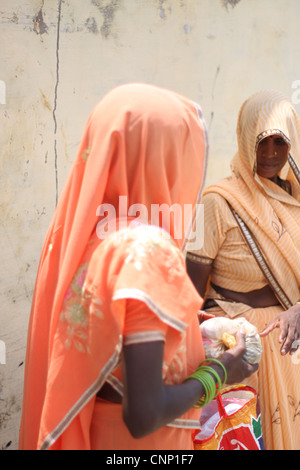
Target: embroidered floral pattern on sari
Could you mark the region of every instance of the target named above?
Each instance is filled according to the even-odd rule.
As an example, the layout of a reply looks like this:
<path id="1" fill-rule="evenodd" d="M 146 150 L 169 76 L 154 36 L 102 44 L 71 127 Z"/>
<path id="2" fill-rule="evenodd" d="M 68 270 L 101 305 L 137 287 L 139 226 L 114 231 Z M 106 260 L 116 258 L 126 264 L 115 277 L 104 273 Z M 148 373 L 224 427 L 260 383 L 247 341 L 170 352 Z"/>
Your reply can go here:
<path id="1" fill-rule="evenodd" d="M 145 226 L 136 227 L 132 230 L 130 230 L 130 236 L 134 236 L 134 240 L 131 245 L 124 263 L 133 263 L 138 271 L 143 270 L 143 262 L 152 257 L 158 256 L 162 264 L 167 268 L 168 276 L 168 282 L 172 282 L 176 276 L 182 274 L 182 272 L 184 261 L 181 251 L 176 247 L 175 243 L 165 231 L 159 228 L 145 225 Z M 178 263 L 178 255 L 180 255 L 182 259 L 182 264 Z"/>
<path id="2" fill-rule="evenodd" d="M 102 244 L 104 252 L 111 249 L 111 244 L 118 248 L 124 241 L 124 254 L 123 261 L 124 265 L 133 264 L 137 272 L 149 269 L 149 263 L 156 258 L 164 268 L 166 282 L 170 283 L 175 282 L 177 277 L 181 277 L 185 267 L 184 257 L 174 242 L 166 232 L 158 227 L 143 225 L 136 225 L 111 234 Z M 89 331 L 91 315 L 103 320 L 105 307 L 101 298 L 105 294 L 94 281 L 86 282 L 88 263 L 84 263 L 78 269 L 66 293 L 60 317 L 60 334 L 65 336 L 64 344 L 67 349 L 74 347 L 80 352 L 90 353 L 89 344 Z M 179 351 L 173 362 L 173 372 L 179 382 L 182 375 L 182 357 L 186 353 Z"/>
<path id="3" fill-rule="evenodd" d="M 288 411 L 289 417 L 290 421 L 294 422 L 298 416 L 299 418 L 300 416 L 300 399 L 297 403 L 297 400 L 291 395 L 287 395 L 287 400 L 286 400 L 290 408 L 287 410 L 285 407 L 285 412 Z M 281 424 L 282 418 L 281 420 L 280 410 L 280 406 L 278 402 L 275 409 L 275 410 L 272 415 L 272 424 Z"/>
<path id="4" fill-rule="evenodd" d="M 86 148 L 81 156 L 82 160 L 85 162 L 86 162 L 90 153 L 90 148 L 87 148 L 87 150 Z"/>
<path id="5" fill-rule="evenodd" d="M 279 219 L 274 210 L 273 213 L 272 227 L 278 234 L 278 242 L 282 236 L 286 231 L 286 230 Z"/>
<path id="6" fill-rule="evenodd" d="M 88 337 L 89 319 L 91 314 L 95 315 L 99 318 L 103 317 L 101 308 L 102 306 L 102 301 L 98 298 L 94 297 L 91 293 L 86 293 L 84 287 L 84 283 L 87 271 L 88 264 L 86 262 L 78 269 L 66 293 L 64 300 L 62 311 L 60 317 L 60 321 L 64 324 L 66 328 L 65 332 L 66 336 L 65 342 L 65 346 L 68 350 L 72 345 L 80 352 L 90 352 L 88 344 Z"/>
<path id="7" fill-rule="evenodd" d="M 110 235 L 105 241 L 105 249 L 109 249 L 111 243 L 116 247 L 124 242 L 129 241 L 125 253 L 126 254 L 124 264 L 132 263 L 137 271 L 142 271 L 148 263 L 148 260 L 157 257 L 163 265 L 167 268 L 168 276 L 168 282 L 172 282 L 177 275 L 182 275 L 182 271 L 185 267 L 184 257 L 169 234 L 164 230 L 156 226 L 141 224 L 136 225 L 129 225 L 129 227 L 118 231 Z M 177 262 L 180 257 L 183 263 Z"/>
<path id="8" fill-rule="evenodd" d="M 186 356 L 187 349 L 185 344 L 183 341 L 177 350 L 170 364 L 164 361 L 163 366 L 163 380 L 165 384 L 169 385 L 182 383 L 184 376 L 184 367 Z"/>

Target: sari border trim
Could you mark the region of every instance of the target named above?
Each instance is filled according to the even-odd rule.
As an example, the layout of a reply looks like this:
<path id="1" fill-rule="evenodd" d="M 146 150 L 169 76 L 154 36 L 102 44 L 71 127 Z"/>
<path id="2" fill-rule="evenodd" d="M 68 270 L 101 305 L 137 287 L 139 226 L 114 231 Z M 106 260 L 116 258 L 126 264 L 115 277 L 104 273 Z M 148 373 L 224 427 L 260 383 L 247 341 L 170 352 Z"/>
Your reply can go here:
<path id="1" fill-rule="evenodd" d="M 97 392 L 104 383 L 108 374 L 115 368 L 118 363 L 121 350 L 122 346 L 122 337 L 120 337 L 119 342 L 116 346 L 115 351 L 111 357 L 101 371 L 97 379 L 81 396 L 77 401 L 66 414 L 56 427 L 52 430 L 44 440 L 41 446 L 40 445 L 40 450 L 48 450 L 66 429 L 75 417 Z"/>
<path id="2" fill-rule="evenodd" d="M 300 184 L 300 172 L 298 167 L 291 154 L 289 153 L 288 157 L 288 161 L 296 178 L 298 183 Z"/>
<path id="3" fill-rule="evenodd" d="M 200 264 L 210 265 L 213 264 L 214 259 L 207 257 L 205 257 L 193 252 L 189 252 L 189 250 L 186 255 L 186 259 L 195 263 Z"/>
<path id="4" fill-rule="evenodd" d="M 267 261 L 266 261 L 262 252 L 246 224 L 244 222 L 234 209 L 233 209 L 229 203 L 228 204 L 232 213 L 236 220 L 247 243 L 251 251 L 259 266 L 273 290 L 276 296 L 280 302 L 282 306 L 286 309 L 290 308 L 293 304 L 292 303 L 283 290 L 274 276 L 269 267 Z"/>
<path id="5" fill-rule="evenodd" d="M 260 142 L 265 138 L 271 135 L 280 135 L 290 148 L 291 144 L 290 140 L 281 130 L 277 129 L 269 129 L 262 132 L 258 135 L 256 139 L 256 143 L 255 150 L 257 150 L 257 148 Z"/>
<path id="6" fill-rule="evenodd" d="M 201 429 L 200 421 L 191 419 L 177 418 L 166 425 L 166 426 L 171 427 L 189 429 Z"/>
<path id="7" fill-rule="evenodd" d="M 116 391 L 123 397 L 124 393 L 124 386 L 122 382 L 115 376 L 111 373 L 110 373 L 105 382 L 110 384 L 112 388 Z"/>
<path id="8" fill-rule="evenodd" d="M 150 331 L 148 332 L 143 332 L 135 333 L 128 335 L 124 336 L 124 346 L 130 345 L 133 344 L 149 342 L 154 341 L 161 341 L 165 342 L 166 338 L 163 332 L 159 331 Z"/>
<path id="9" fill-rule="evenodd" d="M 159 306 L 144 292 L 138 289 L 134 288 L 124 288 L 117 290 L 113 296 L 112 301 L 120 300 L 131 299 L 139 300 L 145 303 L 151 311 L 157 315 L 160 320 L 179 331 L 179 332 L 183 332 L 187 328 L 187 324 L 182 321 L 171 316 L 159 308 Z"/>

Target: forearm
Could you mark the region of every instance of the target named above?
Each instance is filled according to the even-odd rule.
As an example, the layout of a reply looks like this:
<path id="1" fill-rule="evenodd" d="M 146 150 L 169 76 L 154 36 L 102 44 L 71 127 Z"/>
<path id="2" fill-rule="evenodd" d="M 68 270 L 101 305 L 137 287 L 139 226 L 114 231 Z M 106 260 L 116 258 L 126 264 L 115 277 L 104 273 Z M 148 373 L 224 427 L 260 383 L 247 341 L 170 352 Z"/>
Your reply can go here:
<path id="1" fill-rule="evenodd" d="M 129 390 L 126 394 L 126 398 L 123 403 L 123 412 L 124 420 L 133 436 L 139 438 L 151 433 L 164 426 L 181 416 L 193 407 L 205 394 L 205 389 L 202 383 L 194 378 L 190 378 L 181 384 L 175 385 L 165 385 L 161 382 L 160 388 L 155 391 L 152 389 L 151 394 L 147 393 L 147 387 L 139 393 L 135 389 L 135 400 L 131 400 Z M 219 375 L 222 382 L 224 378 L 224 373 L 221 367 L 216 364 L 211 364 L 212 367 Z M 216 383 L 215 375 L 211 375 L 212 380 Z"/>
<path id="2" fill-rule="evenodd" d="M 200 375 L 198 379 L 190 375 L 181 385 L 165 386 L 164 389 L 164 406 L 166 418 L 170 420 L 174 419 L 176 417 L 180 416 L 193 407 L 199 404 L 200 400 L 204 397 L 206 398 L 207 390 L 204 386 Z M 208 367 L 203 374 L 209 379 L 214 393 L 207 398 L 211 399 L 214 397 L 217 391 L 217 386 L 224 383 L 225 379 L 225 368 L 224 368 L 216 362 L 207 362 Z M 175 409 L 177 413 L 177 416 L 172 416 Z M 200 365 L 200 370 L 204 369 L 204 364 L 202 368 Z"/>
<path id="3" fill-rule="evenodd" d="M 127 400 L 123 402 L 123 417 L 126 424 L 133 437 L 140 438 L 145 436 L 155 431 L 171 422 L 182 415 L 192 407 L 204 393 L 204 389 L 201 383 L 196 380 L 189 380 L 191 381 L 179 385 L 167 386 L 163 386 L 159 396 L 152 396 L 151 400 L 142 399 L 140 404 L 138 399 L 131 407 Z"/>
<path id="4" fill-rule="evenodd" d="M 164 385 L 162 377 L 162 371 L 164 343 L 159 341 L 155 342 L 136 344 L 124 347 L 123 375 L 124 381 L 123 418 L 129 430 L 134 437 L 139 438 L 151 433 L 182 415 L 191 408 L 205 395 L 211 400 L 215 395 L 217 382 L 221 387 L 224 382 L 228 384 L 241 382 L 257 370 L 258 365 L 251 365 L 242 359 L 246 351 L 244 333 L 239 332 L 237 339 L 237 345 L 223 354 L 219 359 L 221 365 L 214 361 L 209 362 L 210 372 L 207 368 L 205 372 L 209 375 L 210 393 L 206 395 L 207 385 L 207 376 L 205 385 L 200 379 L 189 378 L 179 385 Z M 200 367 L 200 372 L 204 372 L 204 368 Z M 224 375 L 226 370 L 227 380 Z"/>
<path id="5" fill-rule="evenodd" d="M 182 384 L 178 385 L 164 386 L 164 394 L 163 405 L 165 424 L 181 416 L 195 406 L 198 406 L 200 400 L 207 397 L 206 395 L 207 391 L 202 382 L 196 378 L 190 377 L 183 382 Z M 209 367 L 216 372 L 219 377 L 219 379 L 223 384 L 224 378 L 224 373 L 221 367 L 215 364 L 210 364 Z M 217 381 L 215 375 L 206 372 L 210 377 L 211 383 L 213 387 L 213 395 L 208 396 L 208 399 L 212 399 L 215 395 L 217 391 Z"/>

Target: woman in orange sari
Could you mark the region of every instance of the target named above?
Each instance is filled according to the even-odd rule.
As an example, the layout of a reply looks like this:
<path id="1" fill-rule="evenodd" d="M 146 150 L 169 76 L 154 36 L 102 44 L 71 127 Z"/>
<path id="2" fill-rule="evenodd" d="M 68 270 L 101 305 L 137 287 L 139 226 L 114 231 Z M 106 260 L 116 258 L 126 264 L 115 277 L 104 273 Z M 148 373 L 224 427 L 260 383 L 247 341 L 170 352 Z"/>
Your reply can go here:
<path id="1" fill-rule="evenodd" d="M 205 127 L 199 107 L 189 100 L 173 92 L 145 84 L 131 84 L 118 87 L 102 99 L 89 118 L 79 150 L 47 235 L 40 261 L 30 320 L 25 375 L 23 409 L 20 434 L 20 449 L 191 449 L 193 430 L 199 428 L 200 410 L 193 405 L 202 397 L 211 399 L 227 374 L 229 383 L 242 380 L 256 369 L 244 363 L 245 341 L 242 334 L 238 346 L 218 362 L 210 362 L 209 389 L 198 379 L 190 378 L 204 358 L 197 313 L 203 301 L 187 276 L 183 254 L 186 238 L 193 228 L 193 223 L 185 224 L 184 218 L 156 217 L 152 226 L 151 210 L 159 205 L 166 209 L 176 204 L 183 209 L 189 204 L 193 210 L 198 200 L 205 173 L 207 150 Z"/>
<path id="2" fill-rule="evenodd" d="M 259 370 L 248 382 L 257 390 L 260 398 L 263 436 L 266 449 L 300 449 L 300 418 L 299 359 L 293 354 L 297 349 L 300 337 L 300 282 L 300 183 L 298 166 L 300 162 L 300 121 L 293 107 L 280 92 L 264 90 L 250 97 L 243 105 L 239 114 L 237 130 L 238 150 L 232 162 L 232 175 L 216 184 L 205 189 L 202 201 L 204 205 L 204 242 L 201 249 L 187 254 L 187 268 L 199 292 L 205 296 L 205 310 L 210 313 L 230 317 L 243 316 L 258 328 L 263 338 L 263 354 Z M 278 340 L 274 331 L 276 327 L 280 330 Z"/>

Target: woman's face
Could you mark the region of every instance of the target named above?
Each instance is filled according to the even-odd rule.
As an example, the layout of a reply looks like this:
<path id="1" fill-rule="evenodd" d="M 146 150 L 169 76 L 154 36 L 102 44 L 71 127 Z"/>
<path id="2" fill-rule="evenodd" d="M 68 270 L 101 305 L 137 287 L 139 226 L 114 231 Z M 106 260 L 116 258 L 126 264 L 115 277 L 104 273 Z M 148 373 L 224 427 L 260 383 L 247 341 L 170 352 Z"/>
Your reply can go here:
<path id="1" fill-rule="evenodd" d="M 271 135 L 266 137 L 259 143 L 256 154 L 256 161 L 257 165 L 256 171 L 259 176 L 270 179 L 276 181 L 278 175 L 285 164 L 287 162 L 289 150 L 289 146 L 281 136 L 277 135 Z"/>

